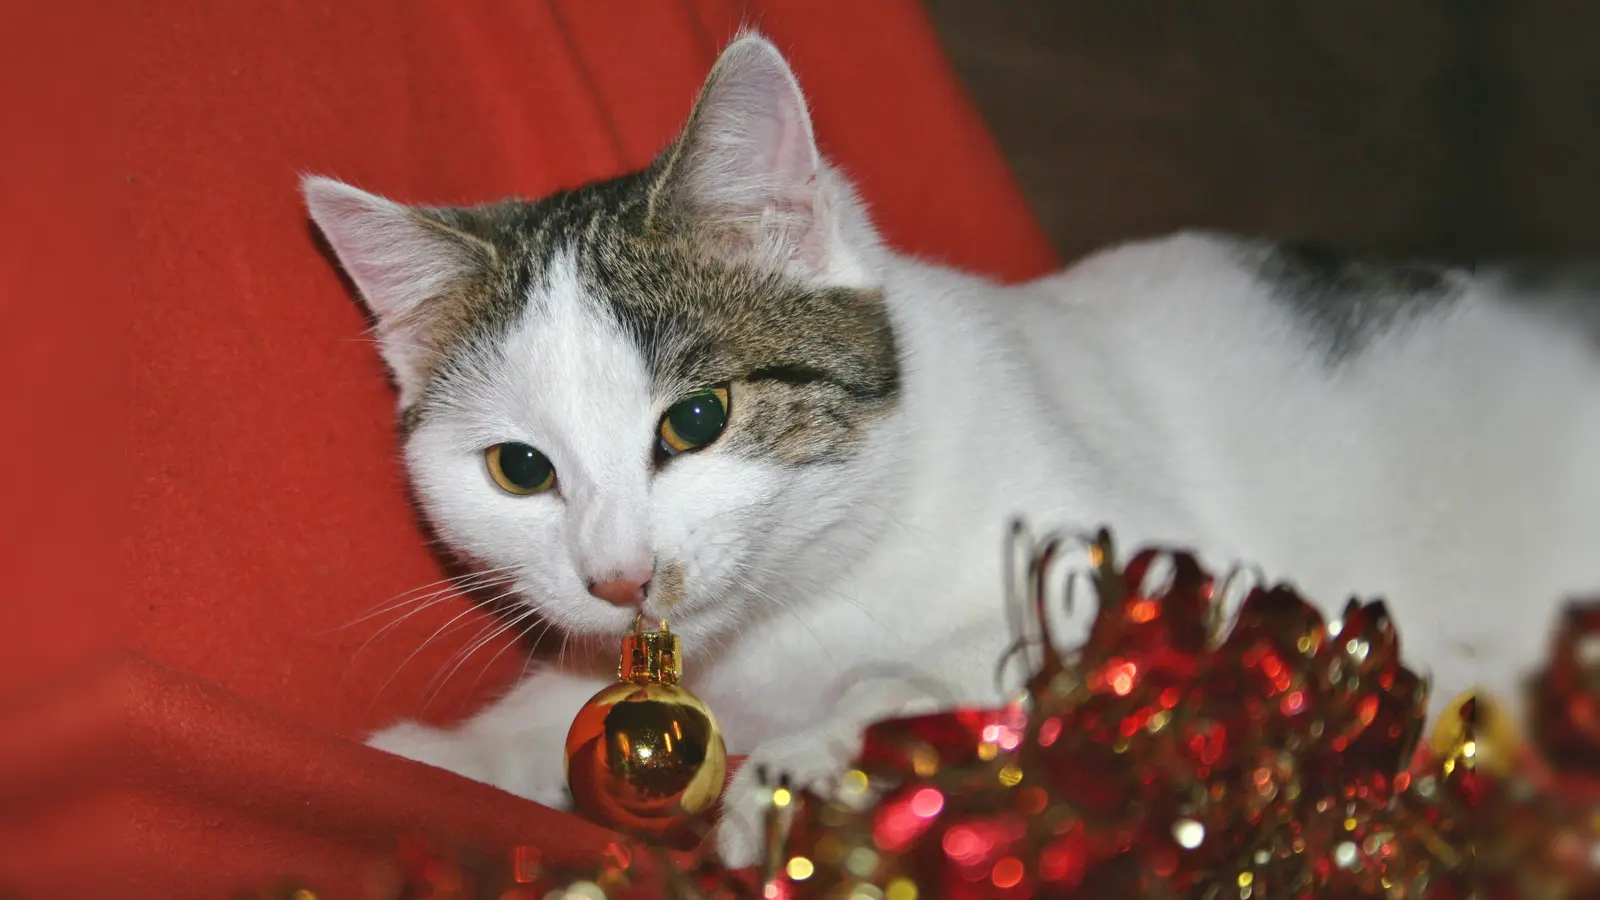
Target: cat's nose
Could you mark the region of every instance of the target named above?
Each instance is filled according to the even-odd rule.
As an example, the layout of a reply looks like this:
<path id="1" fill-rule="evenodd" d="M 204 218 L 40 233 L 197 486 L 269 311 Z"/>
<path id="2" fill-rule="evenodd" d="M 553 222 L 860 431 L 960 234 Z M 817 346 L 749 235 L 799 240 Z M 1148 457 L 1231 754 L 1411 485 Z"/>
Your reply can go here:
<path id="1" fill-rule="evenodd" d="M 619 577 L 589 584 L 588 589 L 592 595 L 618 607 L 643 607 L 650 578 L 641 578 Z"/>

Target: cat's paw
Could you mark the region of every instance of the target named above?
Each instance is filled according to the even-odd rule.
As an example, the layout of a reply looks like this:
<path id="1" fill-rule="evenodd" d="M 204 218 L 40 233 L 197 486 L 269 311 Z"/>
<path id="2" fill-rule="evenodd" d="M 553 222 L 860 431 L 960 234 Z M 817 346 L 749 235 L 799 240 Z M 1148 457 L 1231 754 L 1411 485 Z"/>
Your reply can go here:
<path id="1" fill-rule="evenodd" d="M 764 853 L 764 824 L 773 785 L 785 776 L 792 788 L 821 788 L 846 771 L 859 743 L 859 730 L 842 728 L 814 729 L 763 744 L 747 757 L 725 792 L 715 834 L 718 853 L 725 866 L 740 868 L 760 863 Z"/>
<path id="2" fill-rule="evenodd" d="M 450 771 L 476 781 L 487 781 L 489 773 L 485 761 L 458 733 L 412 721 L 403 721 L 374 733 L 366 741 L 367 746 L 398 756 Z"/>
<path id="3" fill-rule="evenodd" d="M 560 746 L 545 746 L 549 741 L 519 741 L 488 737 L 465 730 L 436 728 L 407 720 L 375 733 L 366 742 L 368 746 L 445 770 L 557 809 L 570 809 L 571 803 L 564 771 L 564 757 Z"/>

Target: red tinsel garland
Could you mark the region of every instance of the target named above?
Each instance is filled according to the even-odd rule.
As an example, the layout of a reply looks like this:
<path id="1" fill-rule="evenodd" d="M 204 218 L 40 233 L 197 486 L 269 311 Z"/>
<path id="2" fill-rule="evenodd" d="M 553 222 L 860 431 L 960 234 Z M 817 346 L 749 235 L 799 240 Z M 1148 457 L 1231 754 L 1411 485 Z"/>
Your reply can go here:
<path id="1" fill-rule="evenodd" d="M 516 872 L 502 862 L 464 875 L 460 864 L 417 856 L 392 897 L 615 898 L 635 897 L 1084 898 L 1572 898 L 1600 895 L 1600 671 L 1600 602 L 1570 605 L 1558 627 L 1551 662 L 1537 682 L 1530 742 L 1484 697 L 1460 697 L 1421 748 L 1427 686 L 1401 662 L 1399 637 L 1381 602 L 1350 603 L 1334 627 L 1288 586 L 1254 587 L 1225 629 L 1214 579 L 1187 553 L 1147 548 L 1119 567 L 1108 533 L 1087 542 L 1098 608 L 1086 644 L 1065 654 L 1051 642 L 1046 614 L 1047 581 L 1059 541 L 1022 548 L 1030 560 L 1023 601 L 1041 641 L 1024 700 L 1001 710 L 965 710 L 881 722 L 868 729 L 856 767 L 825 793 L 773 788 L 771 862 L 763 878 L 722 870 L 708 860 L 686 869 L 641 848 L 619 848 L 611 864 L 593 873 Z M 448 879 L 427 875 L 429 865 L 448 868 Z"/>

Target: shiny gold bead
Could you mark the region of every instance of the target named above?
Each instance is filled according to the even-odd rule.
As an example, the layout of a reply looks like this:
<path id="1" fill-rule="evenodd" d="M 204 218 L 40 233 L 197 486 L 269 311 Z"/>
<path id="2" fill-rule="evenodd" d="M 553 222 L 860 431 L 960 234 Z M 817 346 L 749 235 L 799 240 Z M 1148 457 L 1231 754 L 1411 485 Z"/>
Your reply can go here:
<path id="1" fill-rule="evenodd" d="M 640 626 L 624 643 L 619 682 L 601 690 L 586 703 L 572 723 L 565 744 L 567 782 L 578 811 L 590 819 L 630 834 L 669 840 L 688 836 L 689 825 L 714 808 L 726 778 L 726 749 L 716 717 L 703 701 L 675 682 L 679 671 L 677 638 L 664 628 L 659 631 L 645 633 Z"/>

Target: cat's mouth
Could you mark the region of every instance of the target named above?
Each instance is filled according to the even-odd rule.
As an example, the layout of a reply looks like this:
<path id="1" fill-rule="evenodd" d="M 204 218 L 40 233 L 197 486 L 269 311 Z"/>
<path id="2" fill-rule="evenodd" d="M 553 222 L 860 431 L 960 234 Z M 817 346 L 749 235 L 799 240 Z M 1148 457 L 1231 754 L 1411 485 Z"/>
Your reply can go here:
<path id="1" fill-rule="evenodd" d="M 573 602 L 552 604 L 537 602 L 537 591 L 524 584 L 522 593 L 528 606 L 541 609 L 544 616 L 566 632 L 574 634 L 603 635 L 619 635 L 627 633 L 639 616 L 652 623 L 664 620 L 676 629 L 680 621 L 688 621 L 704 608 L 704 604 L 688 601 L 684 567 L 676 563 L 660 567 L 646 589 L 642 604 L 610 603 L 593 596 L 583 595 Z"/>
<path id="2" fill-rule="evenodd" d="M 668 564 L 660 569 L 651 582 L 642 611 L 648 616 L 657 617 L 670 617 L 674 611 L 682 609 L 686 596 L 685 572 L 683 566 L 676 564 Z"/>

